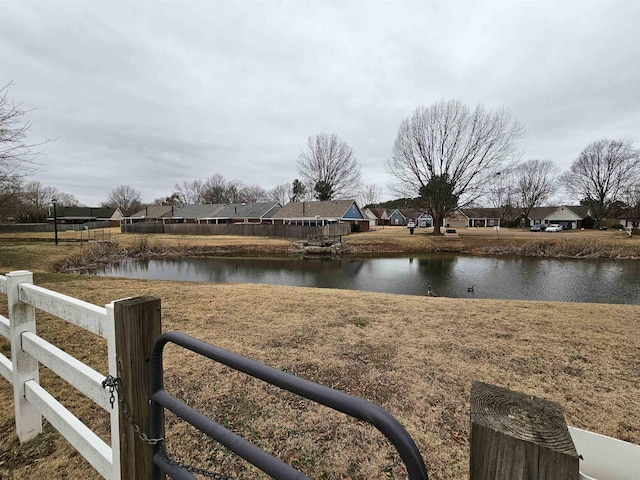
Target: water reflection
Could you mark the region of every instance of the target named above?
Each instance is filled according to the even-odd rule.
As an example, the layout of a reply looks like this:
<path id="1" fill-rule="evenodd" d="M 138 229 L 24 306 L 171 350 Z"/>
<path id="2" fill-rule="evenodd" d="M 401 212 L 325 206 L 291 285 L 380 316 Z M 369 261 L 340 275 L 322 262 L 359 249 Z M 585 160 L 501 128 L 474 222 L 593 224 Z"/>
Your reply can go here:
<path id="1" fill-rule="evenodd" d="M 520 299 L 608 303 L 640 304 L 640 261 L 568 260 L 509 257 L 470 257 L 451 255 L 431 255 L 426 256 L 386 258 L 345 258 L 341 259 L 323 258 L 298 259 L 282 258 L 258 259 L 236 258 L 187 258 L 175 260 L 126 261 L 119 265 L 104 269 L 96 274 L 131 278 L 228 283 L 242 282 L 338 288 L 425 296 L 429 283 L 437 295 L 450 297 Z M 473 285 L 473 293 L 467 290 Z"/>

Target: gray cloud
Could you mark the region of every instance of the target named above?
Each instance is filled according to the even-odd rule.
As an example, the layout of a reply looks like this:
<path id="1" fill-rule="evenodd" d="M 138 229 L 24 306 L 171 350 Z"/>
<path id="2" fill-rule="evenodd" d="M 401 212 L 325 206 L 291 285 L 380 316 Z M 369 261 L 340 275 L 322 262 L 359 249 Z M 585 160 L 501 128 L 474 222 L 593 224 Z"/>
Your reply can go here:
<path id="1" fill-rule="evenodd" d="M 429 105 L 442 98 L 459 98 L 471 106 L 481 102 L 488 108 L 507 107 L 528 129 L 520 145 L 526 158 L 549 158 L 565 169 L 588 143 L 601 138 L 628 138 L 638 143 L 640 58 L 640 35 L 635 27 L 640 8 L 634 1 L 563 2 L 144 2 L 140 1 L 99 3 L 60 1 L 0 2 L 0 83 L 15 82 L 10 94 L 30 109 L 31 139 L 58 138 L 42 148 L 40 181 L 77 196 L 83 203 L 96 204 L 105 199 L 112 187 L 127 183 L 141 190 L 145 201 L 170 194 L 174 183 L 220 173 L 226 177 L 269 188 L 297 177 L 295 160 L 310 134 L 333 131 L 353 147 L 363 169 L 364 181 L 384 186 L 390 181 L 384 169 L 400 122 L 418 105 Z"/>

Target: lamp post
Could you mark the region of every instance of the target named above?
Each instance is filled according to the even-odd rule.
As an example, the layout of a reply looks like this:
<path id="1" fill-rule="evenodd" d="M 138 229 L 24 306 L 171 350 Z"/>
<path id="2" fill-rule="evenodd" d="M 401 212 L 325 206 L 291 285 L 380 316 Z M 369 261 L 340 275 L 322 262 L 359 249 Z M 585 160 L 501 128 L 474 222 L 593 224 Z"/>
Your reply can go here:
<path id="1" fill-rule="evenodd" d="M 57 209 L 56 211 L 57 199 L 53 197 L 52 202 L 53 207 L 54 225 L 54 232 L 55 244 L 57 247 L 58 243 L 58 239 L 57 218 Z"/>

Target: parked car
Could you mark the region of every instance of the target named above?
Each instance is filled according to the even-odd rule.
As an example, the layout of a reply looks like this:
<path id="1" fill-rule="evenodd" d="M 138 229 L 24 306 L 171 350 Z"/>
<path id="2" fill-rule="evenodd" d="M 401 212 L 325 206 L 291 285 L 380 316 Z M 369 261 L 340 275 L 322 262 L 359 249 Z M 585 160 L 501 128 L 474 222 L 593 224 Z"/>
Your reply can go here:
<path id="1" fill-rule="evenodd" d="M 561 225 L 557 224 L 552 224 L 547 227 L 546 226 L 545 232 L 561 232 L 563 229 Z"/>
<path id="2" fill-rule="evenodd" d="M 532 225 L 530 229 L 531 232 L 539 232 L 544 231 L 544 226 L 540 224 L 536 225 Z"/>

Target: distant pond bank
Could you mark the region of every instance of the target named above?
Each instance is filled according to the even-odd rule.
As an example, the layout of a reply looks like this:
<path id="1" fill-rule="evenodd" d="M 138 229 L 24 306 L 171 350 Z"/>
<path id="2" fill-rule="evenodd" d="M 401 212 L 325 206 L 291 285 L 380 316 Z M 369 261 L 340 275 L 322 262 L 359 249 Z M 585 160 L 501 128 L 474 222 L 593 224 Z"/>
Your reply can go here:
<path id="1" fill-rule="evenodd" d="M 426 295 L 429 284 L 436 295 L 457 298 L 482 298 L 625 304 L 640 304 L 640 262 L 625 260 L 557 259 L 522 257 L 483 257 L 443 254 L 379 258 L 262 258 L 192 257 L 168 260 L 129 260 L 97 270 L 96 275 L 143 279 L 232 283 L 259 283 L 308 287 L 335 288 L 412 295 Z"/>

